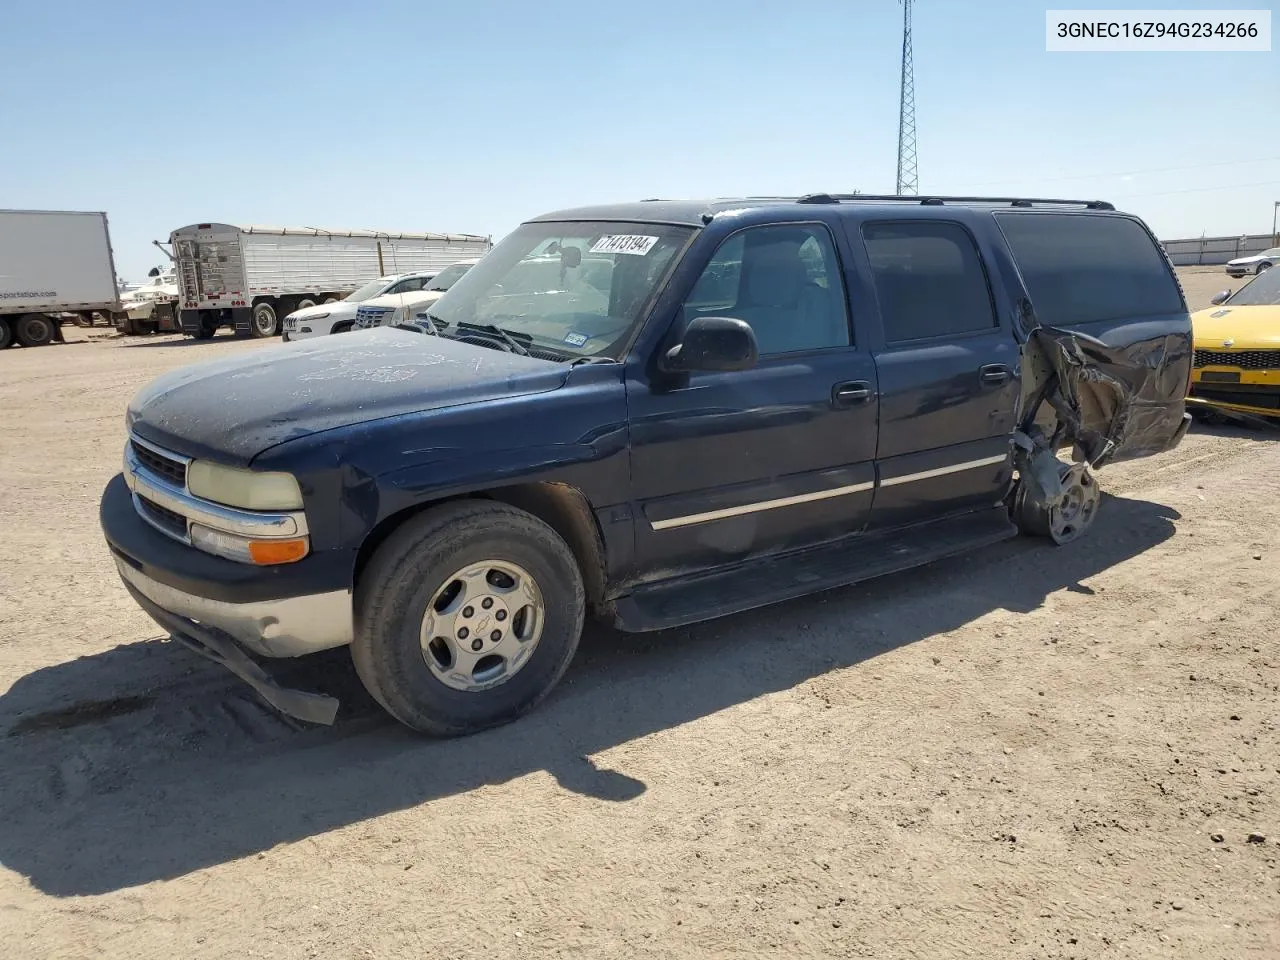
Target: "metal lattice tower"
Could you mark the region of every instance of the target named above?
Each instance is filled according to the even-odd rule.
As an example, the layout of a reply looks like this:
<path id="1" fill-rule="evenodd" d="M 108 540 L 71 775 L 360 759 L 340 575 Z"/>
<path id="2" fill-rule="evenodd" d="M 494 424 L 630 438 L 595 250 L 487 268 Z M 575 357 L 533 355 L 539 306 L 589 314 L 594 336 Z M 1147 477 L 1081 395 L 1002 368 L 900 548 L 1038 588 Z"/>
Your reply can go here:
<path id="1" fill-rule="evenodd" d="M 899 139 L 898 145 L 896 194 L 901 195 L 913 195 L 918 194 L 917 149 L 912 44 L 912 0 L 900 0 L 904 8 L 900 96 Z"/>

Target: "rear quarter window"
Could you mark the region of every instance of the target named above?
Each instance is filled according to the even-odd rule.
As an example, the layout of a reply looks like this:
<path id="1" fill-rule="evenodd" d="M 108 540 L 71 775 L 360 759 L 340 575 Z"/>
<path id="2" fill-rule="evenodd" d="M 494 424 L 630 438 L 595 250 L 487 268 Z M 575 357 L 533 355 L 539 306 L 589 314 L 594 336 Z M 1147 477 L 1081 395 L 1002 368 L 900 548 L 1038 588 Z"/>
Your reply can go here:
<path id="1" fill-rule="evenodd" d="M 1179 287 L 1162 252 L 1140 223 L 1128 217 L 1078 214 L 1026 213 L 996 213 L 995 218 L 1018 267 L 1040 322 L 1054 327 L 1182 312 L 1186 309 Z"/>

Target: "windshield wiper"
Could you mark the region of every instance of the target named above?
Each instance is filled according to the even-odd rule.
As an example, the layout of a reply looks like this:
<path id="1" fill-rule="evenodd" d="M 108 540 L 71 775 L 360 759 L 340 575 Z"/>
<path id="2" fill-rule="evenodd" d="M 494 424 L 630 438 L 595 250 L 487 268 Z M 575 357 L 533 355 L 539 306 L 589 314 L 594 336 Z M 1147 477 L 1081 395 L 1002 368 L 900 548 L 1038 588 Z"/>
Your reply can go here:
<path id="1" fill-rule="evenodd" d="M 494 324 L 460 323 L 458 328 L 467 327 L 492 333 L 511 348 L 513 352 L 523 356 L 530 356 L 529 351 L 502 328 Z"/>

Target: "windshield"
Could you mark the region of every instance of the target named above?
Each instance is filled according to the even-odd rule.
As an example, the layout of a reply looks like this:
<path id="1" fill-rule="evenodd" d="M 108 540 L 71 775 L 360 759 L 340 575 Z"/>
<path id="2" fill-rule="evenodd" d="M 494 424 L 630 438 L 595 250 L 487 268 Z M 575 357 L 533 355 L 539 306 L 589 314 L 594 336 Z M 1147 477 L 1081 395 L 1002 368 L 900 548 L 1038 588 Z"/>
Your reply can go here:
<path id="1" fill-rule="evenodd" d="M 369 282 L 359 288 L 347 296 L 345 300 L 349 302 L 362 302 L 380 294 L 388 285 L 388 278 L 380 278 Z"/>
<path id="2" fill-rule="evenodd" d="M 449 266 L 436 275 L 424 289 L 428 291 L 447 291 L 462 276 L 469 270 L 472 265 L 459 263 Z"/>
<path id="3" fill-rule="evenodd" d="M 1264 271 L 1242 287 L 1225 302 L 1232 306 L 1273 306 L 1280 305 L 1280 266 Z"/>
<path id="4" fill-rule="evenodd" d="M 677 253 L 694 232 L 690 227 L 610 222 L 525 223 L 496 246 L 482 261 L 465 273 L 428 313 L 445 336 L 466 336 L 466 325 L 496 326 L 526 348 L 570 359 L 591 356 L 614 357 L 642 317 L 641 313 L 664 281 Z"/>

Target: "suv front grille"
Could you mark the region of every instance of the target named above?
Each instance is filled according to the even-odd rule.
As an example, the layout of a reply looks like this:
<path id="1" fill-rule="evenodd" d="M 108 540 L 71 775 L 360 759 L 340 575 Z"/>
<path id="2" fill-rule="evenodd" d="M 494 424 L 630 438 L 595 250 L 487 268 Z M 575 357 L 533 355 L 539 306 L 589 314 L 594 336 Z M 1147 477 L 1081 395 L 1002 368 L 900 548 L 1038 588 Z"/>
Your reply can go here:
<path id="1" fill-rule="evenodd" d="M 1234 367 L 1247 370 L 1263 370 L 1280 369 L 1280 350 L 1211 351 L 1198 349 L 1193 352 L 1193 366 L 1198 369 L 1207 366 L 1213 365 Z"/>
<path id="2" fill-rule="evenodd" d="M 131 439 L 130 443 L 132 450 L 139 463 L 149 471 L 179 487 L 185 487 L 186 481 L 186 464 L 182 461 L 165 456 Z"/>
<path id="3" fill-rule="evenodd" d="M 178 537 L 185 538 L 187 534 L 187 521 L 185 517 L 144 497 L 139 494 L 138 500 L 145 515 L 163 529 Z"/>

